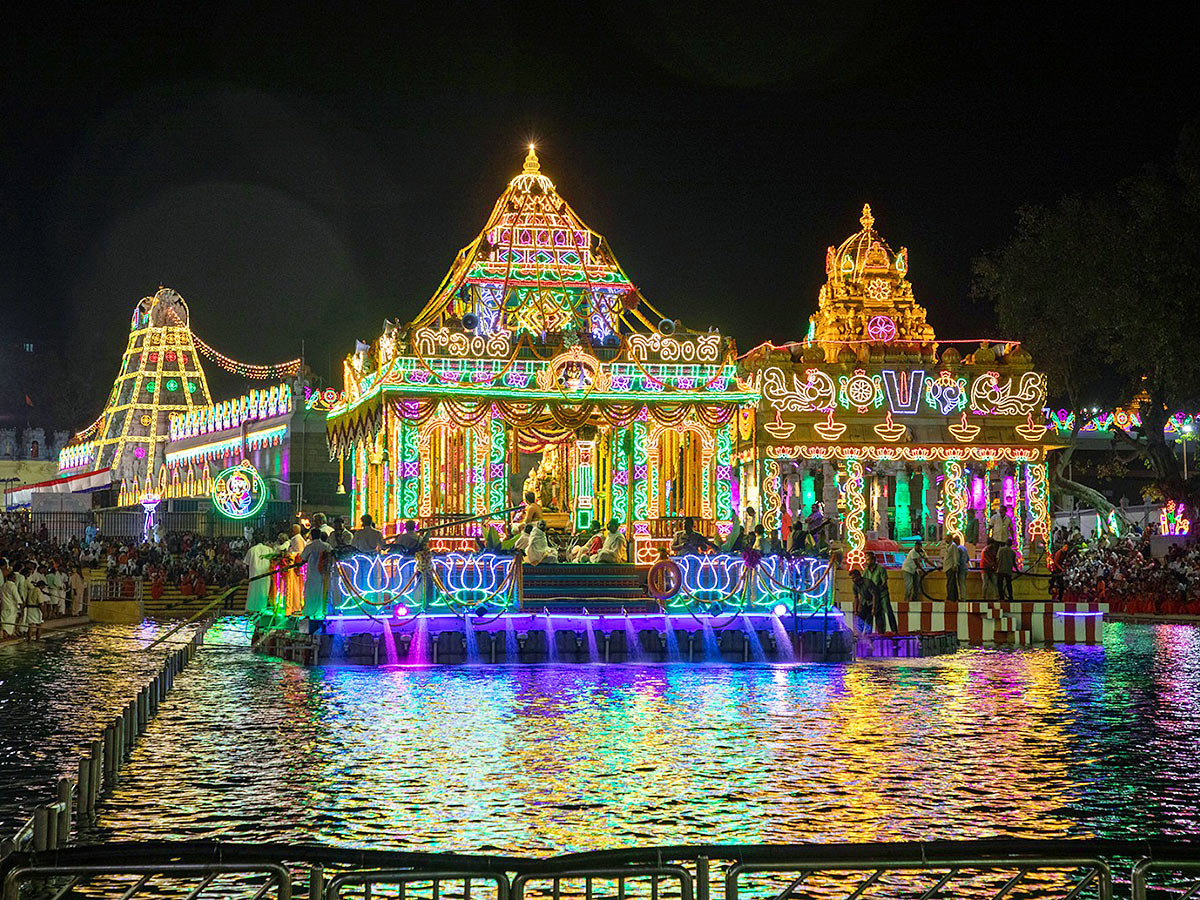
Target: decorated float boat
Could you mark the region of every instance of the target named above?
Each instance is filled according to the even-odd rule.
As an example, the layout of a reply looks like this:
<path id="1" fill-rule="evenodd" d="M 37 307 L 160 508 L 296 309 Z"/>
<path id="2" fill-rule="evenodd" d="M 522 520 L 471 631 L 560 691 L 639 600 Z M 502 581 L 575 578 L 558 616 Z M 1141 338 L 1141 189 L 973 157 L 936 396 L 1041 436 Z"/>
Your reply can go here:
<path id="1" fill-rule="evenodd" d="M 864 207 L 860 230 L 827 254 L 827 277 L 805 341 L 756 348 L 740 359 L 733 341 L 715 330 L 693 331 L 659 312 L 628 279 L 604 238 L 588 228 L 558 193 L 532 149 L 478 236 L 459 253 L 443 283 L 412 323 L 387 322 L 376 341 L 359 344 L 344 364 L 344 389 L 328 400 L 327 437 L 355 518 L 368 514 L 391 538 L 410 520 L 428 536 L 428 555 L 356 555 L 335 563 L 331 617 L 308 638 L 265 632 L 259 639 L 267 650 L 364 661 L 843 658 L 853 652 L 851 571 L 877 552 L 890 569 L 891 593 L 905 629 L 943 637 L 908 643 L 940 652 L 961 642 L 1095 641 L 1101 609 L 1058 610 L 1046 604 L 1043 557 L 1049 529 L 1043 377 L 1016 343 L 982 343 L 964 356 L 951 343 L 938 342 L 908 282 L 908 253 L 888 247 Z M 904 603 L 898 561 L 916 539 L 925 538 L 935 559 L 941 534 L 984 535 L 991 511 L 1011 510 L 1016 547 L 1030 576 L 1017 579 L 1013 603 L 984 600 L 977 572 L 959 603 L 947 605 L 940 573 L 925 578 L 922 599 Z M 509 536 L 527 491 L 544 507 L 544 529 L 564 552 L 594 523 L 612 523 L 627 537 L 623 559 L 605 564 L 523 563 L 494 549 L 494 536 Z M 820 501 L 830 522 L 831 555 L 795 556 L 731 552 L 742 515 L 753 506 L 777 542 Z M 674 537 L 689 519 L 718 552 L 667 557 Z"/>

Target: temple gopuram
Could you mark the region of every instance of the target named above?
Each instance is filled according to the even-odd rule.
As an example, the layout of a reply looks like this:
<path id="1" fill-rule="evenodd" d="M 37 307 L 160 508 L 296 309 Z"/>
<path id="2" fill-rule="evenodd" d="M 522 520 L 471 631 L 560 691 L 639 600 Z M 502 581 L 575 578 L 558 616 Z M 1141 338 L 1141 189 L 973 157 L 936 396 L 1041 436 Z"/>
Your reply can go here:
<path id="1" fill-rule="evenodd" d="M 887 641 L 848 627 L 857 609 L 850 574 L 875 555 L 885 566 L 906 649 L 883 655 L 923 655 L 932 645 L 1096 640 L 1102 610 L 1047 602 L 1044 579 L 1020 578 L 1015 603 L 984 599 L 977 561 L 995 511 L 1007 512 L 1022 570 L 1042 573 L 1049 526 L 1045 378 L 1016 343 L 939 342 L 910 284 L 908 250 L 889 247 L 864 206 L 860 230 L 826 253 L 826 278 L 805 340 L 757 347 L 740 358 L 732 339 L 714 330 L 693 331 L 656 309 L 625 274 L 604 237 L 588 228 L 555 189 L 531 146 L 522 171 L 509 183 L 476 239 L 461 250 L 434 295 L 410 323 L 388 320 L 376 340 L 359 343 L 344 363 L 344 391 L 326 391 L 328 442 L 355 519 L 368 514 L 390 539 L 412 520 L 426 538 L 427 558 L 394 548 L 338 561 L 327 637 L 399 660 L 490 656 L 495 661 L 562 659 L 826 659 L 879 650 Z M 934 568 L 949 534 L 965 542 L 973 569 L 953 602 L 939 570 L 924 578 L 919 599 L 904 598 L 899 562 L 917 539 L 925 539 Z M 530 559 L 496 544 L 492 529 L 511 542 L 530 493 L 542 510 L 543 530 L 561 556 Z M 564 562 L 597 523 L 610 523 L 628 538 L 625 558 L 598 564 Z M 824 520 L 820 539 L 788 548 L 793 526 Z M 675 541 L 691 525 L 702 539 Z"/>
<path id="2" fill-rule="evenodd" d="M 527 490 L 535 491 L 549 525 L 571 532 L 615 518 L 627 528 L 635 563 L 648 565 L 689 516 L 713 539 L 728 534 L 735 520 L 731 467 L 736 413 L 753 411 L 759 395 L 740 382 L 734 340 L 715 331 L 689 332 L 654 308 L 627 277 L 603 236 L 590 229 L 559 194 L 531 147 L 522 171 L 510 182 L 476 239 L 462 249 L 430 301 L 411 323 L 388 322 L 378 339 L 360 346 L 344 363 L 344 399 L 328 413 L 330 451 L 341 463 L 355 518 L 368 513 L 390 534 L 406 519 L 430 529 L 433 550 L 469 550 L 490 525 L 502 529 Z"/>
<path id="3" fill-rule="evenodd" d="M 863 566 L 866 550 L 951 533 L 973 544 L 986 538 L 988 516 L 1002 508 L 1012 512 L 1019 555 L 1048 538 L 1050 526 L 1046 450 L 1051 445 L 1043 419 L 1047 380 L 1018 344 L 981 344 L 963 356 L 953 344 L 941 349 L 908 280 L 908 249 L 893 250 L 878 233 L 868 205 L 861 216 L 861 230 L 826 252 L 826 279 L 805 342 L 756 348 L 743 359 L 740 370 L 761 395 L 755 411 L 740 414 L 734 462 L 748 502 L 758 503 L 767 527 L 778 530 L 786 517 L 807 516 L 819 498 L 828 514 L 839 513 L 847 567 Z"/>

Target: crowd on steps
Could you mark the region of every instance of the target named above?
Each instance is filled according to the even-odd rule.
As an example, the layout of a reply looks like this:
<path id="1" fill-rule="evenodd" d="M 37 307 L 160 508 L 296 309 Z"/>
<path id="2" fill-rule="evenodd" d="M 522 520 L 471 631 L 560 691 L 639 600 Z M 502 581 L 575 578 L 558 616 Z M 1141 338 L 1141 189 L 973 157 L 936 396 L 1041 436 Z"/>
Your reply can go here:
<path id="1" fill-rule="evenodd" d="M 1111 539 L 1086 544 L 1076 535 L 1058 543 L 1050 561 L 1052 595 L 1068 600 L 1100 600 L 1109 604 L 1110 613 L 1173 615 L 1200 615 L 1200 546 L 1194 538 L 1170 547 L 1160 559 L 1151 554 L 1149 533 L 1140 536 Z"/>

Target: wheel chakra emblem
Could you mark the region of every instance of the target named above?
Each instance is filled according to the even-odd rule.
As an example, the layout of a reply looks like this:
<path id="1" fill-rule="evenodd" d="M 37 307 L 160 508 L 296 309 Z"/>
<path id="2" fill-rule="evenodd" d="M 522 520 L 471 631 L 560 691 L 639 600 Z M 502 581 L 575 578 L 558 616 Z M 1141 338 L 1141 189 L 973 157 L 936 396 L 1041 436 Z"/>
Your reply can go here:
<path id="1" fill-rule="evenodd" d="M 214 478 L 211 499 L 217 511 L 228 518 L 237 520 L 250 518 L 260 511 L 265 502 L 267 494 L 266 484 L 255 468 L 247 460 L 239 464 L 222 471 Z"/>
<path id="2" fill-rule="evenodd" d="M 847 396 L 853 405 L 857 407 L 866 407 L 872 404 L 875 398 L 876 387 L 873 381 L 867 376 L 857 373 L 847 381 L 846 390 Z"/>

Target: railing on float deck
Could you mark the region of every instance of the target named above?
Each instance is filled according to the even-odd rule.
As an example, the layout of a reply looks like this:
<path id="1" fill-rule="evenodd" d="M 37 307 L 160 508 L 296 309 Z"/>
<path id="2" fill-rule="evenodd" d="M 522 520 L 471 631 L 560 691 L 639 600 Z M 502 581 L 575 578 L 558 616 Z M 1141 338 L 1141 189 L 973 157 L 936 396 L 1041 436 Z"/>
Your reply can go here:
<path id="1" fill-rule="evenodd" d="M 79 889 L 91 896 L 133 900 L 169 894 L 196 900 L 206 896 L 291 899 L 294 882 L 306 880 L 309 900 L 691 900 L 711 900 L 714 889 L 726 900 L 859 900 L 865 898 L 1020 900 L 1111 900 L 1118 895 L 1134 900 L 1188 900 L 1200 893 L 1200 843 L 1094 840 L 978 840 L 865 844 L 715 845 L 651 847 L 568 854 L 546 858 L 358 850 L 309 845 L 172 842 L 120 843 L 76 847 L 51 854 L 19 854 L 9 859 L 4 874 L 3 900 L 17 900 L 23 886 L 39 896 L 60 898 Z"/>

